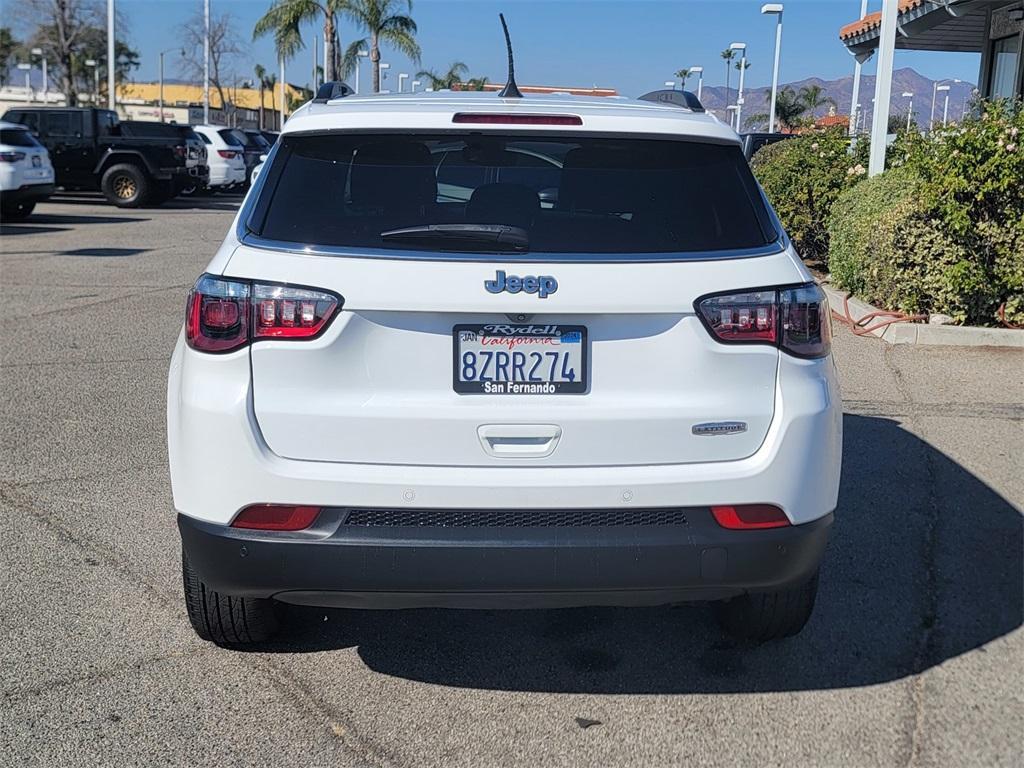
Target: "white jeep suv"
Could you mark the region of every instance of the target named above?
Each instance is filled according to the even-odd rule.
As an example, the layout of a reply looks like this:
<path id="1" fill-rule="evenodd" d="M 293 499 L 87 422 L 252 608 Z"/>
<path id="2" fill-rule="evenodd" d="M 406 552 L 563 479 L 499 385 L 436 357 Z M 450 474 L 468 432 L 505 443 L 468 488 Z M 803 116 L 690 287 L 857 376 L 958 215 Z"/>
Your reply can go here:
<path id="1" fill-rule="evenodd" d="M 47 199 L 55 190 L 54 170 L 47 149 L 38 142 L 26 126 L 0 120 L 0 217 L 5 221 L 20 221 L 29 217 L 38 203 Z"/>
<path id="2" fill-rule="evenodd" d="M 202 638 L 228 645 L 264 640 L 278 625 L 277 603 L 356 608 L 626 606 L 713 600 L 726 629 L 753 641 L 799 632 L 810 615 L 840 481 L 841 411 L 825 297 L 799 259 L 748 167 L 736 133 L 700 109 L 616 99 L 443 93 L 345 98 L 307 105 L 291 116 L 221 247 L 193 288 L 169 373 L 168 434 L 171 477 L 181 539 L 187 615 Z"/>

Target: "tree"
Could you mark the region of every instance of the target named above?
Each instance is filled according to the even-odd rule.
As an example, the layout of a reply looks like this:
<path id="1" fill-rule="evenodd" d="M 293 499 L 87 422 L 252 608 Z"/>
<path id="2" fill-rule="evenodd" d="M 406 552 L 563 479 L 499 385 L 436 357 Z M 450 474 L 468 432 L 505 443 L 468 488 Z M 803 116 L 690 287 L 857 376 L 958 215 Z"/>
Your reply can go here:
<path id="1" fill-rule="evenodd" d="M 276 112 L 275 90 L 278 82 L 276 74 L 270 73 L 263 78 L 263 87 L 271 94 L 271 110 Z"/>
<path id="2" fill-rule="evenodd" d="M 776 99 L 776 118 L 780 127 L 790 131 L 800 125 L 802 116 L 806 113 L 808 108 L 800 96 L 791 87 L 787 86 L 778 91 Z M 770 117 L 769 113 L 758 113 L 749 117 L 744 123 L 749 128 L 768 123 Z M 765 99 L 770 102 L 771 96 L 771 89 L 765 89 Z M 769 126 L 769 131 L 773 127 Z"/>
<path id="3" fill-rule="evenodd" d="M 93 60 L 97 62 L 97 72 L 100 84 L 100 96 L 107 93 L 107 57 L 106 30 L 94 27 L 85 30 L 81 36 L 80 57 L 82 61 Z M 129 81 L 131 72 L 138 69 L 140 65 L 139 52 L 133 49 L 123 40 L 115 39 L 115 84 L 122 84 Z M 89 76 L 93 73 L 82 70 L 78 75 L 79 90 L 90 91 L 94 86 L 94 80 Z"/>
<path id="4" fill-rule="evenodd" d="M 486 76 L 470 78 L 463 84 L 466 91 L 483 91 L 485 86 L 489 80 Z"/>
<path id="5" fill-rule="evenodd" d="M 259 92 L 259 127 L 262 131 L 264 127 L 264 101 L 265 81 L 267 73 L 264 67 L 257 63 L 254 68 L 255 82 Z"/>
<path id="6" fill-rule="evenodd" d="M 736 54 L 735 50 L 731 48 L 727 48 L 720 53 L 721 58 L 725 60 L 726 72 L 726 91 L 725 102 L 727 107 L 729 105 L 730 97 L 730 81 L 731 69 L 730 65 Z"/>
<path id="7" fill-rule="evenodd" d="M 234 79 L 233 68 L 235 60 L 242 51 L 240 43 L 234 31 L 235 23 L 229 12 L 217 17 L 211 16 L 209 37 L 210 57 L 209 77 L 210 83 L 217 93 L 226 116 L 233 113 L 233 106 L 225 94 L 225 85 Z M 202 82 L 204 69 L 205 22 L 202 12 L 198 10 L 180 29 L 183 43 L 183 56 L 180 67 L 183 76 L 195 82 Z"/>
<path id="8" fill-rule="evenodd" d="M 281 43 L 298 40 L 298 47 L 302 47 L 299 31 L 302 24 L 319 22 L 322 17 L 326 68 L 325 67 L 325 81 L 334 81 L 339 79 L 337 32 L 337 14 L 348 4 L 348 0 L 276 0 L 254 27 L 253 39 L 270 34 L 274 34 L 280 53 Z"/>
<path id="9" fill-rule="evenodd" d="M 681 82 L 681 89 L 685 90 L 687 80 L 693 74 L 689 68 L 684 68 L 679 70 L 675 73 L 675 77 L 680 78 Z"/>
<path id="10" fill-rule="evenodd" d="M 824 96 L 824 89 L 819 85 L 814 84 L 802 87 L 799 92 L 799 96 L 806 108 L 813 116 L 817 109 L 827 105 L 836 106 L 835 100 L 830 97 Z"/>
<path id="11" fill-rule="evenodd" d="M 468 74 L 468 66 L 461 61 L 457 61 L 452 63 L 444 74 L 439 75 L 432 71 L 428 70 L 421 70 L 416 75 L 416 79 L 427 80 L 431 88 L 435 90 L 451 89 L 455 86 L 462 82 L 464 77 Z"/>
<path id="12" fill-rule="evenodd" d="M 5 86 L 8 82 L 8 72 L 11 60 L 16 50 L 20 48 L 22 44 L 13 37 L 10 27 L 0 27 L 0 86 Z"/>
<path id="13" fill-rule="evenodd" d="M 420 63 L 421 50 L 415 39 L 417 25 L 411 17 L 402 13 L 402 9 L 412 12 L 412 0 L 346 0 L 340 9 L 360 27 L 368 32 L 368 37 L 355 41 L 347 48 L 343 62 L 343 71 L 351 71 L 357 64 L 358 51 L 368 49 L 373 68 L 373 86 L 375 94 L 380 92 L 380 44 L 386 42 L 415 63 Z"/>
<path id="14" fill-rule="evenodd" d="M 82 54 L 85 40 L 90 30 L 105 29 L 105 4 L 100 0 L 20 0 L 15 9 L 18 18 L 32 29 L 25 44 L 26 48 L 40 47 L 49 64 L 50 75 L 64 94 L 69 106 L 77 106 L 78 82 L 92 74 L 91 70 L 87 72 L 83 62 L 90 56 Z M 125 28 L 122 21 L 119 26 Z"/>

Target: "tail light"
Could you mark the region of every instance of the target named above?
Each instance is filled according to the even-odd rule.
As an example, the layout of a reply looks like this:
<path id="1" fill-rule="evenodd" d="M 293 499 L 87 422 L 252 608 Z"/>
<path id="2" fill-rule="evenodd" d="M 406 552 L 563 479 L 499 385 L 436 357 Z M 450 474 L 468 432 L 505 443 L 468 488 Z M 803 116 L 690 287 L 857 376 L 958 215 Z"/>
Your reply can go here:
<path id="1" fill-rule="evenodd" d="M 227 150 L 217 150 L 220 157 L 227 159 L 232 159 L 236 157 L 239 153 L 235 151 Z"/>
<path id="2" fill-rule="evenodd" d="M 738 293 L 717 294 L 700 298 L 696 305 L 698 316 L 715 339 L 725 344 L 767 344 L 775 346 L 795 356 L 808 358 L 823 357 L 829 353 L 831 341 L 830 315 L 826 295 L 816 283 L 809 283 L 795 287 L 754 289 Z"/>
<path id="3" fill-rule="evenodd" d="M 789 520 L 781 509 L 773 505 L 752 504 L 750 505 L 718 506 L 711 507 L 712 514 L 718 524 L 723 528 L 735 530 L 762 529 L 784 527 L 790 525 Z"/>
<path id="4" fill-rule="evenodd" d="M 173 147 L 173 152 L 176 157 L 184 159 L 188 157 L 188 149 L 186 145 L 177 145 Z"/>
<path id="5" fill-rule="evenodd" d="M 0 161 L 12 163 L 25 159 L 26 154 L 22 152 L 0 152 Z"/>
<path id="6" fill-rule="evenodd" d="M 341 297 L 328 292 L 298 287 L 227 279 L 204 275 L 198 281 L 189 295 L 186 313 L 186 340 L 190 347 L 203 352 L 222 353 L 233 351 L 261 339 L 307 340 L 319 336 L 341 305 Z"/>
<path id="7" fill-rule="evenodd" d="M 307 529 L 313 524 L 321 511 L 321 507 L 311 506 L 277 505 L 253 505 L 242 510 L 231 523 L 231 527 L 246 529 L 282 531 L 295 531 Z"/>

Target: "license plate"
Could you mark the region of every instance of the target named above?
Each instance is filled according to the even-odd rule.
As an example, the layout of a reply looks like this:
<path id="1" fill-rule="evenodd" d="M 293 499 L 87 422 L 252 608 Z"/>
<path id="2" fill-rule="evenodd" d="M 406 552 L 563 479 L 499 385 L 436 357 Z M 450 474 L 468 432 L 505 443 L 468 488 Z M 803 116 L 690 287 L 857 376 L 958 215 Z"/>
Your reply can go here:
<path id="1" fill-rule="evenodd" d="M 41 167 L 41 157 L 37 155 L 32 157 L 32 167 L 37 168 Z"/>
<path id="2" fill-rule="evenodd" d="M 453 330 L 454 370 L 454 388 L 456 392 L 513 395 L 584 393 L 587 388 L 587 349 L 586 328 L 582 326 L 547 324 L 508 324 L 456 325 Z"/>

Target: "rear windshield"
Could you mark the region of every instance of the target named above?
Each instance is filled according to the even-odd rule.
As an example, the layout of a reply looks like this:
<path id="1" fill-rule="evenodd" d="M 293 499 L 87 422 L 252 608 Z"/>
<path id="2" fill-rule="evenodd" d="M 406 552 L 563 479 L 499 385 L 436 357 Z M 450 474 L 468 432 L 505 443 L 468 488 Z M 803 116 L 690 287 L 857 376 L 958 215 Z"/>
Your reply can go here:
<path id="1" fill-rule="evenodd" d="M 735 250 L 761 247 L 778 238 L 759 191 L 739 146 L 655 139 L 477 134 L 458 135 L 382 135 L 350 134 L 285 136 L 248 227 L 265 238 L 308 245 L 444 251 L 467 250 L 433 237 L 427 241 L 381 235 L 401 229 L 441 225 L 504 225 L 519 228 L 528 240 L 527 252 L 576 254 L 599 253 L 633 254 Z M 483 243 L 473 250 L 489 250 Z"/>
<path id="2" fill-rule="evenodd" d="M 0 144 L 12 146 L 29 147 L 36 147 L 40 146 L 39 144 L 27 129 L 0 129 Z"/>
<path id="3" fill-rule="evenodd" d="M 244 146 L 244 140 L 239 138 L 237 134 L 232 129 L 221 129 L 217 132 L 223 140 L 229 145 L 236 146 Z"/>

